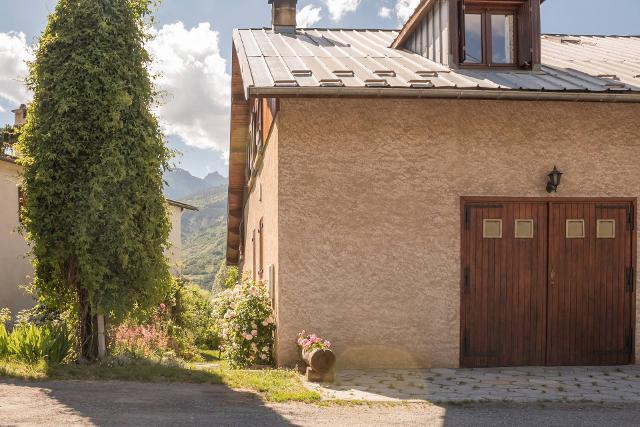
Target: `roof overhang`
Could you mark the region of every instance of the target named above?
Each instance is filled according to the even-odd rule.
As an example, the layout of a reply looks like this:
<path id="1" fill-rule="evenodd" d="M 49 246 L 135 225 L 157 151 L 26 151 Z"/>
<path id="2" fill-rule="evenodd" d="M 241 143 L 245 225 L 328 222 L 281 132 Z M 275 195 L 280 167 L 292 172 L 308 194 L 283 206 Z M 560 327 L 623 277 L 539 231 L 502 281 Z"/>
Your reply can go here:
<path id="1" fill-rule="evenodd" d="M 268 87 L 250 87 L 249 94 L 253 97 L 351 97 L 374 98 L 425 98 L 458 99 L 514 100 L 549 101 L 564 101 L 636 103 L 640 102 L 640 92 L 628 90 L 590 91 L 547 91 L 500 89 L 483 89 L 431 88 L 427 89 L 407 88 L 371 88 L 349 87 L 304 87 L 290 88 Z"/>
<path id="2" fill-rule="evenodd" d="M 194 211 L 198 211 L 199 209 L 198 208 L 191 205 L 176 201 L 170 199 L 166 199 L 166 200 L 169 205 L 177 207 L 186 210 Z"/>

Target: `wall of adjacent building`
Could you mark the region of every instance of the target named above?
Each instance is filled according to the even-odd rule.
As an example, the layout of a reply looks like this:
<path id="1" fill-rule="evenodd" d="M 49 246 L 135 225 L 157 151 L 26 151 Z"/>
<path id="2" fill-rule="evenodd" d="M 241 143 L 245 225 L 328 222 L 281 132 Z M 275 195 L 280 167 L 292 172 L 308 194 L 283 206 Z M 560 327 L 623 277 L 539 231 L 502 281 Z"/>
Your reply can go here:
<path id="1" fill-rule="evenodd" d="M 640 105 L 628 104 L 442 100 L 307 99 L 282 99 L 279 116 L 278 201 L 278 272 L 279 364 L 294 364 L 298 358 L 294 338 L 302 328 L 333 340 L 340 366 L 371 368 L 396 367 L 457 367 L 459 362 L 460 294 L 460 196 L 511 196 L 546 197 L 546 175 L 556 164 L 565 174 L 557 197 L 637 197 L 640 192 L 640 125 Z"/>
<path id="2" fill-rule="evenodd" d="M 168 210 L 170 215 L 171 225 L 171 230 L 169 236 L 169 240 L 170 246 L 167 250 L 165 255 L 167 256 L 171 273 L 175 276 L 179 276 L 181 274 L 182 266 L 182 252 L 181 229 L 181 222 L 183 210 L 182 208 L 172 205 L 168 205 Z"/>
<path id="3" fill-rule="evenodd" d="M 9 308 L 14 316 L 20 311 L 32 307 L 35 300 L 20 287 L 30 283 L 33 273 L 33 269 L 30 261 L 26 256 L 29 249 L 27 243 L 18 230 L 19 226 L 18 174 L 19 166 L 4 160 L 0 160 L 0 219 L 0 308 Z"/>

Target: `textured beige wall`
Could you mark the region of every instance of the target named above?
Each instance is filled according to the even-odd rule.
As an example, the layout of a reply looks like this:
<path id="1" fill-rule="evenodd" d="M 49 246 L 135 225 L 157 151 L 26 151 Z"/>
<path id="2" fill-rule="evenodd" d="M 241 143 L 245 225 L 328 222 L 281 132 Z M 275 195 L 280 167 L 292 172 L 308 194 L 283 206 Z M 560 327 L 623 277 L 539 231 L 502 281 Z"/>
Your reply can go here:
<path id="1" fill-rule="evenodd" d="M 332 339 L 342 366 L 379 367 L 457 367 L 459 362 L 460 197 L 475 195 L 508 196 L 545 196 L 546 175 L 555 164 L 565 173 L 558 196 L 613 196 L 636 197 L 640 191 L 640 105 L 500 101 L 332 99 L 284 99 L 279 118 L 279 314 L 280 364 L 294 364 L 297 352 L 292 340 L 302 327 Z"/>
<path id="2" fill-rule="evenodd" d="M 244 213 L 244 225 L 245 233 L 243 267 L 244 272 L 253 272 L 253 260 L 252 237 L 255 229 L 256 243 L 256 256 L 259 257 L 259 237 L 258 232 L 260 219 L 263 218 L 264 234 L 264 259 L 263 263 L 264 269 L 263 280 L 267 281 L 269 277 L 269 266 L 273 264 L 274 272 L 274 283 L 270 286 L 273 290 L 273 300 L 275 305 L 277 300 L 276 296 L 278 292 L 278 197 L 278 161 L 279 132 L 276 117 L 276 123 L 264 151 L 262 163 L 247 196 Z M 277 304 L 275 308 L 277 319 L 278 313 Z M 257 258 L 255 266 L 259 265 Z"/>
<path id="3" fill-rule="evenodd" d="M 172 227 L 169 236 L 169 242 L 171 246 L 167 249 L 165 255 L 168 257 L 170 270 L 172 275 L 177 276 L 181 275 L 182 265 L 182 252 L 181 229 L 181 221 L 183 210 L 179 207 L 171 205 L 168 205 L 168 210 L 170 215 L 171 225 Z"/>
<path id="4" fill-rule="evenodd" d="M 21 286 L 28 284 L 33 274 L 33 269 L 29 260 L 25 256 L 29 249 L 23 237 L 17 230 L 19 226 L 18 213 L 18 166 L 0 159 L 0 301 L 0 308 L 9 308 L 15 316 L 18 311 L 30 308 L 34 302 L 33 298 L 25 293 Z"/>

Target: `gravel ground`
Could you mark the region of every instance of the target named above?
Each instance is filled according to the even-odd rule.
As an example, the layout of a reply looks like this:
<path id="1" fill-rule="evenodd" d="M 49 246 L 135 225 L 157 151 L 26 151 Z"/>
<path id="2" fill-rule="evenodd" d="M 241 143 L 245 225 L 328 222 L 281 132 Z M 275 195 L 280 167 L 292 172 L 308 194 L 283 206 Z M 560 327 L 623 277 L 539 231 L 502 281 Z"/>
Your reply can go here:
<path id="1" fill-rule="evenodd" d="M 640 405 L 548 404 L 512 405 L 481 404 L 465 406 L 437 406 L 425 404 L 354 406 L 322 406 L 299 404 L 267 404 L 252 393 L 232 390 L 221 385 L 167 384 L 147 384 L 120 382 L 69 381 L 40 383 L 0 380 L 0 426 L 94 425 L 105 426 L 141 425 L 158 426 L 201 425 L 230 426 L 351 426 L 485 426 L 574 426 L 637 425 L 640 418 Z"/>

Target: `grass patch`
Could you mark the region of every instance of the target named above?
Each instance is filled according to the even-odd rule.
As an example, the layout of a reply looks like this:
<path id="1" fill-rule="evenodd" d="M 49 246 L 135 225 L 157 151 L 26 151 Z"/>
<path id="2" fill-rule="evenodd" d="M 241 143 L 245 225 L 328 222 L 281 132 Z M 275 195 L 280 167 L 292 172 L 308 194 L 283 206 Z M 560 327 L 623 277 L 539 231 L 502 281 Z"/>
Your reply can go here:
<path id="1" fill-rule="evenodd" d="M 264 395 L 266 399 L 272 402 L 284 402 L 295 401 L 308 403 L 320 401 L 320 396 L 317 392 L 309 390 L 303 385 L 299 375 L 295 371 L 287 370 L 235 370 L 221 368 L 212 370 L 222 375 L 223 382 L 232 388 L 245 389 L 256 391 Z"/>
<path id="2" fill-rule="evenodd" d="M 216 350 L 202 350 L 202 349 L 198 351 L 200 355 L 205 362 L 217 362 L 221 360 L 220 355 L 220 351 Z"/>
<path id="3" fill-rule="evenodd" d="M 108 380 L 156 383 L 173 383 L 224 384 L 231 388 L 249 390 L 260 393 L 267 400 L 273 402 L 287 402 L 294 401 L 310 403 L 320 401 L 320 394 L 304 387 L 299 375 L 295 371 L 285 370 L 231 370 L 224 361 L 218 367 L 207 369 L 198 369 L 191 365 L 172 366 L 150 363 L 142 363 L 124 366 L 114 365 L 77 365 L 73 364 L 50 366 L 44 361 L 34 364 L 11 360 L 0 359 L 0 377 L 16 378 L 26 380 L 94 380 L 103 381 Z"/>

